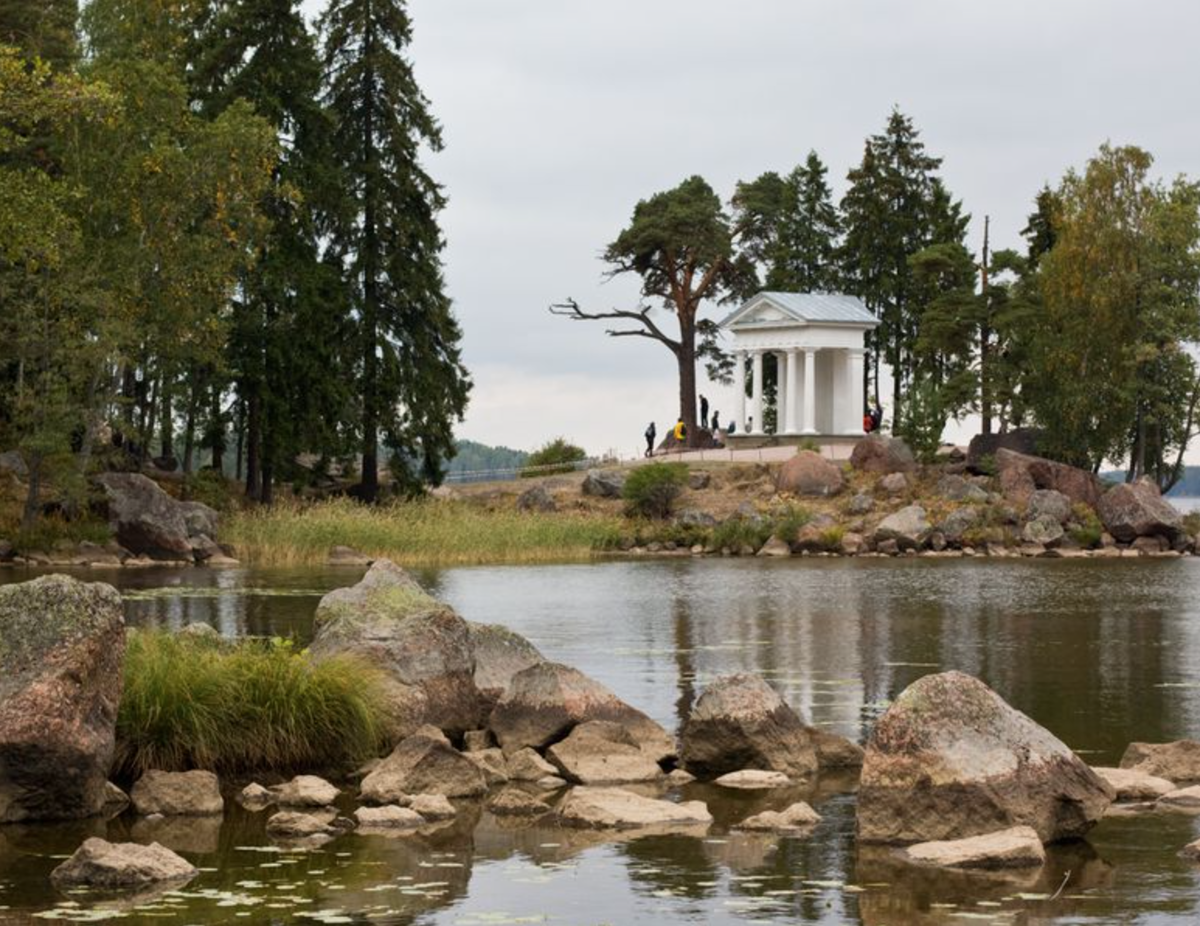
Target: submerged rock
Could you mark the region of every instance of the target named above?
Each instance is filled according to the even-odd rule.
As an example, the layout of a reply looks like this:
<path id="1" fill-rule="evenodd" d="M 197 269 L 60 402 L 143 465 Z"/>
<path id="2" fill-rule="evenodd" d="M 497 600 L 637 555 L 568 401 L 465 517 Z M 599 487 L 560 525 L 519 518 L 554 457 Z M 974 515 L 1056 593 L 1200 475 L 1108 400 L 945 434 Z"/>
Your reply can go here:
<path id="1" fill-rule="evenodd" d="M 311 775 L 300 775 L 274 789 L 274 796 L 280 805 L 292 807 L 298 806 L 317 807 L 324 807 L 332 804 L 341 791 L 327 781 L 319 777 Z"/>
<path id="2" fill-rule="evenodd" d="M 556 663 L 544 662 L 530 667 L 514 675 L 509 689 L 497 704 L 488 724 L 506 754 L 527 747 L 542 748 L 564 737 L 576 725 L 592 720 L 610 721 L 626 728 L 642 751 L 656 762 L 675 754 L 674 740 L 663 728 L 644 714 L 624 702 L 606 687 L 575 669 Z"/>
<path id="3" fill-rule="evenodd" d="M 821 817 L 807 802 L 800 801 L 781 811 L 767 811 L 750 817 L 735 825 L 735 829 L 755 831 L 767 831 L 784 832 L 805 829 L 820 823 Z"/>
<path id="4" fill-rule="evenodd" d="M 382 670 L 387 679 L 386 693 L 388 711 L 398 737 L 409 735 L 424 722 L 456 734 L 479 728 L 482 717 L 480 699 L 474 680 L 475 664 L 468 625 L 453 609 L 428 595 L 406 572 L 387 559 L 376 560 L 359 584 L 330 592 L 320 600 L 315 617 L 316 634 L 310 650 L 317 660 L 340 654 L 351 654 Z"/>
<path id="5" fill-rule="evenodd" d="M 548 749 L 547 758 L 562 771 L 563 777 L 570 781 L 588 785 L 615 784 L 656 780 L 663 775 L 660 766 L 643 751 L 626 727 L 607 721 L 589 721 L 575 727 L 568 736 Z"/>
<path id="6" fill-rule="evenodd" d="M 1121 802 L 1152 801 L 1177 789 L 1176 785 L 1171 781 L 1132 769 L 1093 767 L 1093 771 L 1107 782 L 1116 792 L 1116 800 Z"/>
<path id="7" fill-rule="evenodd" d="M 1058 739 L 1008 704 L 982 682 L 957 671 L 925 676 L 903 691 L 876 725 L 866 748 L 858 798 L 857 823 L 859 837 L 862 841 L 903 844 L 970 837 L 1020 825 L 1032 826 L 1044 842 L 1081 837 L 1101 818 L 1114 796 L 1113 790 Z"/>
<path id="8" fill-rule="evenodd" d="M 75 819 L 99 813 L 105 802 L 108 774 L 114 754 L 116 717 L 121 690 L 125 642 L 121 596 L 110 586 L 55 575 L 0 588 L 0 823 L 44 819 Z"/>
<path id="9" fill-rule="evenodd" d="M 618 788 L 575 787 L 559 806 L 558 817 L 561 824 L 570 827 L 622 829 L 648 827 L 676 828 L 706 827 L 714 820 L 705 805 L 698 801 L 678 803 L 649 798 Z"/>
<path id="10" fill-rule="evenodd" d="M 194 816 L 223 813 L 224 807 L 217 776 L 211 772 L 200 770 L 181 772 L 169 772 L 149 769 L 134 785 L 131 792 L 131 798 L 136 812 L 143 816 L 153 814 Z"/>
<path id="11" fill-rule="evenodd" d="M 257 783 L 250 783 L 239 792 L 238 801 L 244 807 L 253 811 L 260 811 L 274 803 L 276 799 L 275 794 L 267 788 Z"/>
<path id="12" fill-rule="evenodd" d="M 474 681 L 483 701 L 481 709 L 485 718 L 507 691 L 514 676 L 525 669 L 545 661 L 544 657 L 536 647 L 521 635 L 501 625 L 467 622 L 475 662 Z M 488 731 L 477 731 L 487 738 Z"/>
<path id="13" fill-rule="evenodd" d="M 550 811 L 550 806 L 540 799 L 516 787 L 511 787 L 501 791 L 488 801 L 486 807 L 492 813 L 498 816 L 518 816 L 533 817 L 540 816 Z"/>
<path id="14" fill-rule="evenodd" d="M 1038 867 L 1045 862 L 1045 852 L 1037 831 L 1028 826 L 1018 826 L 988 834 L 949 841 L 932 841 L 912 845 L 903 851 L 904 859 L 915 863 L 945 867 L 988 869 Z"/>
<path id="15" fill-rule="evenodd" d="M 361 829 L 415 829 L 425 825 L 426 820 L 421 814 L 409 808 L 393 805 L 374 807 L 359 807 L 354 812 L 354 817 Z"/>
<path id="16" fill-rule="evenodd" d="M 757 790 L 787 787 L 792 784 L 792 780 L 785 774 L 777 771 L 767 771 L 755 769 L 748 769 L 728 773 L 715 779 L 714 783 L 725 788 L 745 790 Z"/>
<path id="17" fill-rule="evenodd" d="M 266 831 L 269 836 L 284 839 L 302 839 L 317 836 L 331 836 L 340 831 L 319 816 L 296 811 L 279 811 L 266 820 Z"/>
<path id="18" fill-rule="evenodd" d="M 86 887 L 104 890 L 132 889 L 165 882 L 184 882 L 199 874 L 198 869 L 177 854 L 159 844 L 112 843 L 100 838 L 88 838 L 68 859 L 53 870 L 50 877 L 55 887 L 60 889 Z"/>
<path id="19" fill-rule="evenodd" d="M 1130 743 L 1119 763 L 1121 769 L 1128 769 L 1177 782 L 1182 781 L 1200 781 L 1200 742 L 1189 740 L 1181 740 L 1163 744 L 1141 743 Z"/>
<path id="20" fill-rule="evenodd" d="M 361 797 L 367 802 L 379 804 L 395 803 L 409 795 L 425 793 L 457 797 L 477 796 L 487 790 L 484 773 L 475 762 L 456 750 L 443 739 L 419 732 L 401 742 L 361 783 Z"/>
<path id="21" fill-rule="evenodd" d="M 749 675 L 733 675 L 718 679 L 704 690 L 681 729 L 680 763 L 690 772 L 702 778 L 709 778 L 749 768 L 780 772 L 791 778 L 801 778 L 818 770 L 818 758 L 811 733 L 798 716 L 761 677 Z"/>

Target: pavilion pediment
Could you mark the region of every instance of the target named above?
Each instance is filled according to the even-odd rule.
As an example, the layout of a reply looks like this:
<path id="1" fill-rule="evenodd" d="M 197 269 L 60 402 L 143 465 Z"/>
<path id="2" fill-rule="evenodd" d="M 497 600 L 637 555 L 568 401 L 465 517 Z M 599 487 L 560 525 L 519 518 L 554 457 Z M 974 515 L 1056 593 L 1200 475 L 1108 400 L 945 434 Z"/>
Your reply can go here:
<path id="1" fill-rule="evenodd" d="M 804 320 L 796 318 L 792 315 L 769 303 L 766 303 L 751 310 L 738 320 L 738 324 L 765 324 L 778 323 L 797 324 L 801 325 L 805 324 Z"/>

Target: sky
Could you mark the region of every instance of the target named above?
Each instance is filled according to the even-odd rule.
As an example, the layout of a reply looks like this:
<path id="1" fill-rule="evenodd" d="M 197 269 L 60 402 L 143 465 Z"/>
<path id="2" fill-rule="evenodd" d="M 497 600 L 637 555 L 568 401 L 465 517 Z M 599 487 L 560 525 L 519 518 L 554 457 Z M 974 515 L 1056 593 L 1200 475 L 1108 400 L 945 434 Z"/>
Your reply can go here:
<path id="1" fill-rule="evenodd" d="M 443 127 L 445 149 L 425 161 L 450 198 L 443 220 L 447 285 L 464 332 L 464 356 L 475 385 L 459 437 L 526 450 L 562 435 L 595 453 L 635 454 L 651 418 L 662 433 L 678 413 L 675 358 L 653 341 L 605 338 L 603 323 L 573 322 L 549 315 L 548 305 L 572 296 L 588 309 L 634 307 L 639 299 L 636 279 L 605 280 L 601 251 L 627 223 L 637 202 L 699 173 L 727 200 L 737 183 L 769 170 L 787 172 L 814 148 L 827 163 L 836 198 L 868 135 L 880 132 L 894 105 L 913 118 L 949 189 L 973 216 L 969 247 L 979 250 L 984 215 L 990 216 L 992 248 L 1023 246 L 1019 236 L 1037 190 L 1084 163 L 1103 142 L 1137 144 L 1154 154 L 1160 175 L 1200 174 L 1200 83 L 1195 74 L 1194 39 L 1200 31 L 1200 3 L 1145 0 L 1135 5 L 1107 0 L 1010 0 L 1003 4 L 939 0 L 603 0 L 409 0 L 415 73 Z M 715 410 L 732 411 L 732 388 L 701 385 Z M 972 421 L 947 436 L 969 439 Z M 727 309 L 709 305 L 706 316 L 719 318 Z M 307 0 L 306 9 L 318 13 L 322 0 Z"/>

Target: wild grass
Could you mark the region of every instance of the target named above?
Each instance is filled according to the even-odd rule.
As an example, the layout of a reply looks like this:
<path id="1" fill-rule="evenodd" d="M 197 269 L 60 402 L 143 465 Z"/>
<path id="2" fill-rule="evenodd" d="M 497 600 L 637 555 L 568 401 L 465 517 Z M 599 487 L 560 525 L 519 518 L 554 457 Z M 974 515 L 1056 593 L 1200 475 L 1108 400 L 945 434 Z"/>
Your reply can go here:
<path id="1" fill-rule="evenodd" d="M 584 512 L 528 513 L 511 510 L 490 510 L 460 502 L 429 500 L 370 507 L 347 500 L 335 500 L 308 506 L 280 505 L 231 515 L 221 538 L 233 544 L 240 559 L 257 565 L 282 566 L 323 564 L 332 545 L 346 545 L 372 557 L 386 557 L 405 565 L 454 565 L 580 561 L 619 544 L 623 523 L 619 516 Z"/>
<path id="2" fill-rule="evenodd" d="M 350 657 L 335 657 L 317 664 L 284 641 L 249 640 L 233 643 L 159 631 L 129 633 L 125 665 L 125 686 L 119 709 L 114 775 L 131 780 L 147 769 L 180 770 L 200 768 L 222 773 L 256 770 L 347 769 L 376 754 L 384 744 L 384 721 L 380 713 L 381 681 L 377 671 Z"/>

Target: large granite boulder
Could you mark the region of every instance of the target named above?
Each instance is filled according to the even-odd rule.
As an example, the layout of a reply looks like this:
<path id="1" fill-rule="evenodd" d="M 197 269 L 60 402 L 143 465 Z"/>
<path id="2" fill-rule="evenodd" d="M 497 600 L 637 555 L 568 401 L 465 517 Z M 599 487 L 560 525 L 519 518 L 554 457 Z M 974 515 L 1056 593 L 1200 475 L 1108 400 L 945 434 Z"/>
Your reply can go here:
<path id="1" fill-rule="evenodd" d="M 962 545 L 964 535 L 980 521 L 980 509 L 972 506 L 964 506 L 951 510 L 938 527 L 948 544 L 955 546 Z"/>
<path id="2" fill-rule="evenodd" d="M 976 435 L 969 443 L 965 463 L 968 470 L 975 474 L 995 475 L 992 470 L 995 466 L 997 454 L 1002 450 L 1014 451 L 1027 456 L 1037 456 L 1042 433 L 1039 429 L 1018 428 L 1003 433 L 983 434 Z"/>
<path id="3" fill-rule="evenodd" d="M 905 689 L 878 722 L 867 745 L 858 798 L 857 821 L 859 839 L 868 842 L 898 844 L 960 839 L 1023 825 L 1032 827 L 1043 842 L 1081 837 L 1098 822 L 1115 796 L 1114 790 L 1052 734 L 1006 703 L 982 681 L 954 671 L 924 677 Z"/>
<path id="4" fill-rule="evenodd" d="M 623 492 L 626 476 L 623 472 L 616 470 L 591 469 L 587 473 L 581 485 L 582 495 L 605 498 L 620 498 Z"/>
<path id="5" fill-rule="evenodd" d="M 1160 536 L 1172 541 L 1182 532 L 1182 520 L 1178 510 L 1161 498 L 1158 487 L 1152 480 L 1143 479 L 1133 483 L 1124 483 L 1113 487 L 1101 496 L 1097 509 L 1106 530 L 1119 542 L 1129 543 L 1143 536 Z"/>
<path id="6" fill-rule="evenodd" d="M 125 637 L 121 597 L 111 586 L 54 575 L 0 588 L 0 823 L 28 820 L 81 818 L 99 813 L 104 803 L 108 773 L 113 759 L 117 710 L 121 693 Z"/>
<path id="7" fill-rule="evenodd" d="M 980 486 L 958 474 L 946 474 L 940 478 L 935 488 L 935 494 L 950 501 L 981 503 L 988 501 L 988 493 Z"/>
<path id="8" fill-rule="evenodd" d="M 312 775 L 299 775 L 274 789 L 273 797 L 278 804 L 287 807 L 325 807 L 333 804 L 341 791 L 323 778 Z"/>
<path id="9" fill-rule="evenodd" d="M 385 677 L 386 705 L 396 739 L 404 738 L 426 722 L 455 735 L 479 728 L 482 718 L 481 700 L 474 681 L 475 665 L 469 626 L 454 610 L 430 596 L 406 572 L 387 559 L 376 560 L 358 584 L 330 592 L 321 599 L 315 615 L 316 634 L 309 650 L 317 660 L 344 653 L 356 656 L 381 670 Z"/>
<path id="10" fill-rule="evenodd" d="M 821 497 L 836 495 L 843 489 L 844 481 L 841 469 L 819 453 L 809 450 L 801 450 L 782 464 L 777 477 L 777 490 L 795 495 Z"/>
<path id="11" fill-rule="evenodd" d="M 1001 448 L 996 454 L 996 464 L 1002 493 L 1020 509 L 1028 506 L 1035 492 L 1039 490 L 1054 490 L 1065 496 L 1073 503 L 1080 502 L 1096 508 L 1103 488 L 1101 482 L 1093 473 L 1061 463 Z"/>
<path id="12" fill-rule="evenodd" d="M 575 727 L 565 739 L 549 747 L 546 757 L 560 769 L 563 777 L 569 781 L 587 785 L 602 785 L 657 780 L 663 774 L 660 766 L 641 749 L 629 730 L 618 724 L 606 721 L 589 721 Z"/>
<path id="13" fill-rule="evenodd" d="M 910 449 L 902 439 L 897 437 L 890 437 L 880 434 L 873 434 L 857 442 L 849 459 L 854 470 L 882 474 L 913 471 L 918 466 Z"/>
<path id="14" fill-rule="evenodd" d="M 482 700 L 483 717 L 487 715 L 508 689 L 514 674 L 546 660 L 540 651 L 523 636 L 501 625 L 467 622 L 475 661 L 474 681 Z"/>
<path id="15" fill-rule="evenodd" d="M 361 781 L 361 796 L 364 801 L 376 804 L 406 803 L 409 796 L 417 794 L 438 794 L 450 797 L 469 797 L 483 794 L 487 789 L 485 775 L 479 766 L 465 755 L 454 749 L 445 739 L 432 730 L 421 730 L 403 741 Z"/>
<path id="16" fill-rule="evenodd" d="M 675 751 L 674 739 L 658 724 L 641 712 L 622 701 L 609 689 L 575 669 L 556 663 L 542 662 L 513 675 L 510 687 L 492 712 L 489 725 L 504 751 L 509 754 L 527 746 L 539 749 L 565 737 L 576 725 L 593 720 L 611 721 L 625 728 L 644 753 L 657 762 L 673 755 Z"/>
<path id="17" fill-rule="evenodd" d="M 217 776 L 212 772 L 201 770 L 173 772 L 148 769 L 134 785 L 130 794 L 136 812 L 141 815 L 159 814 L 166 815 L 199 816 L 223 813 L 224 805 Z"/>
<path id="18" fill-rule="evenodd" d="M 1051 518 L 1061 524 L 1067 524 L 1073 517 L 1073 508 L 1071 499 L 1062 493 L 1052 489 L 1040 489 L 1035 491 L 1030 495 L 1027 505 L 1027 515 L 1031 520 L 1041 517 Z"/>
<path id="19" fill-rule="evenodd" d="M 1027 544 L 1038 544 L 1048 548 L 1056 546 L 1063 541 L 1064 530 L 1060 521 L 1052 515 L 1044 514 L 1036 517 L 1025 524 L 1022 530 L 1021 539 Z"/>
<path id="20" fill-rule="evenodd" d="M 53 870 L 50 877 L 54 886 L 59 889 L 88 888 L 110 891 L 143 888 L 153 885 L 168 884 L 180 885 L 196 876 L 200 871 L 174 852 L 157 843 L 142 845 L 135 843 L 111 843 L 101 838 L 89 838 L 65 861 Z"/>
<path id="21" fill-rule="evenodd" d="M 193 554 L 187 518 L 199 523 L 194 515 L 185 516 L 185 509 L 152 480 L 138 473 L 104 473 L 96 478 L 107 495 L 109 521 L 121 546 L 133 553 L 159 560 L 192 560 Z"/>
<path id="22" fill-rule="evenodd" d="M 682 728 L 680 736 L 680 761 L 685 770 L 701 778 L 710 778 L 745 769 L 758 769 L 781 772 L 791 778 L 800 778 L 816 772 L 819 766 L 816 748 L 810 731 L 792 708 L 760 676 L 739 674 L 719 678 L 704 690 Z"/>
<path id="23" fill-rule="evenodd" d="M 918 505 L 910 505 L 888 516 L 877 525 L 874 534 L 876 544 L 890 540 L 895 541 L 901 550 L 918 549 L 924 545 L 932 530 L 924 508 Z"/>

